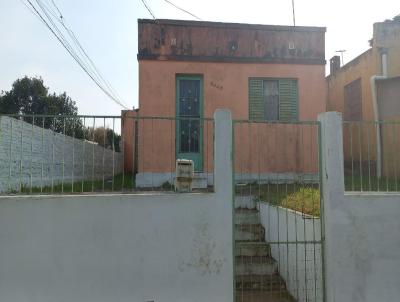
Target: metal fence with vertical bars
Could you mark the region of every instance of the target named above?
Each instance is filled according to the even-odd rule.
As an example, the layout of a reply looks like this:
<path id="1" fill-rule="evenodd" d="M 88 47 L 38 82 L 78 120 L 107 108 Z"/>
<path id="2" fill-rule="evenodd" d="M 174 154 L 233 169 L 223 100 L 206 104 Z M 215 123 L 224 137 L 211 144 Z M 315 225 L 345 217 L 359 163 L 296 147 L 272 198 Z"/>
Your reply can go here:
<path id="1" fill-rule="evenodd" d="M 194 181 L 194 190 L 212 190 L 213 182 L 213 141 L 214 121 L 210 119 L 155 117 L 141 117 L 135 114 L 118 116 L 95 116 L 81 115 L 77 116 L 49 115 L 0 115 L 0 194 L 62 194 L 106 192 L 161 191 L 174 191 L 175 171 L 175 162 L 178 156 L 190 157 L 196 155 L 193 159 L 197 160 Z M 187 127 L 180 127 L 183 122 Z M 186 153 L 178 153 L 182 149 Z"/>
<path id="2" fill-rule="evenodd" d="M 320 210 L 321 198 L 320 199 L 319 122 L 276 122 L 234 121 L 235 215 L 235 281 L 237 302 L 280 301 L 324 301 L 322 230 Z"/>
<path id="3" fill-rule="evenodd" d="M 343 147 L 345 182 L 345 187 L 346 191 L 357 191 L 398 192 L 400 188 L 400 160 L 398 156 L 400 149 L 400 121 L 343 121 Z"/>

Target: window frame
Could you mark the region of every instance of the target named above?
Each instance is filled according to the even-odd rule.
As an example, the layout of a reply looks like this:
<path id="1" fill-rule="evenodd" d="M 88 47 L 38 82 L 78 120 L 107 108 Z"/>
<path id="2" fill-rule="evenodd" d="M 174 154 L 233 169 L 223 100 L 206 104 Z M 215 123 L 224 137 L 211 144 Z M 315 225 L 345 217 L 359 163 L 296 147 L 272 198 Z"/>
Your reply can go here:
<path id="1" fill-rule="evenodd" d="M 292 122 L 299 121 L 300 110 L 299 106 L 299 79 L 294 77 L 255 77 L 253 76 L 248 78 L 248 119 L 253 121 L 276 122 L 288 122 L 286 121 L 282 121 L 280 112 L 281 102 L 281 96 L 280 83 L 285 80 L 290 81 L 296 81 L 296 118 L 291 120 Z M 250 84 L 251 80 L 262 80 L 262 93 L 263 105 L 265 109 L 264 94 L 264 81 L 278 81 L 278 93 L 279 91 L 278 100 L 278 120 L 267 120 L 263 111 L 264 116 L 262 120 L 254 119 L 251 118 L 251 102 L 250 97 L 251 93 L 250 88 Z"/>
<path id="2" fill-rule="evenodd" d="M 280 86 L 279 80 L 273 79 L 262 79 L 262 90 L 263 96 L 262 94 L 263 103 L 264 121 L 271 122 L 281 121 L 280 120 L 280 93 L 279 84 Z M 276 82 L 277 84 L 278 95 L 277 114 L 277 119 L 267 119 L 266 110 L 266 95 L 264 94 L 265 92 L 265 82 L 268 82 Z"/>

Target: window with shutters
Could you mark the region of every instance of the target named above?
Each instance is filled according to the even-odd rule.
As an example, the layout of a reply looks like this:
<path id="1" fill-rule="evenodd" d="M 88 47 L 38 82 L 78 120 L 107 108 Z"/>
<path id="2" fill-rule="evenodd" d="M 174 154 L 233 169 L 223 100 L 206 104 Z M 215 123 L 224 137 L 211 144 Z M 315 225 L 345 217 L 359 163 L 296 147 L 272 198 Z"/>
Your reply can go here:
<path id="1" fill-rule="evenodd" d="M 280 79 L 258 78 L 249 78 L 249 116 L 250 120 L 271 121 L 293 121 L 298 120 L 298 85 L 296 79 Z"/>

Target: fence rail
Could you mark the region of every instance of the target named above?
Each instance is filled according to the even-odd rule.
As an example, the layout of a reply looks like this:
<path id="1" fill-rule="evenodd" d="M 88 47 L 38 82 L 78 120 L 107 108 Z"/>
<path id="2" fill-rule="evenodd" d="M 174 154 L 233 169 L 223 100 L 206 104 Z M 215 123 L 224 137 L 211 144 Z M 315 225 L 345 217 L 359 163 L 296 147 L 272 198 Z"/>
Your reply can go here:
<path id="1" fill-rule="evenodd" d="M 323 301 L 323 268 L 322 234 L 320 212 L 320 193 L 319 122 L 272 122 L 234 121 L 235 209 L 236 302 L 255 301 Z"/>
<path id="2" fill-rule="evenodd" d="M 75 116 L 57 115 L 0 115 L 0 194 L 64 194 L 94 192 L 126 192 L 150 190 L 174 191 L 175 169 L 175 158 L 184 158 L 193 159 L 196 163 L 195 188 L 209 190 L 213 187 L 213 139 L 214 123 L 212 119 L 156 117 L 143 117 L 130 113 L 120 116 L 99 116 L 79 115 Z"/>
<path id="3" fill-rule="evenodd" d="M 398 156 L 400 149 L 400 121 L 345 121 L 343 124 L 343 136 L 345 187 L 346 191 L 380 191 L 384 192 L 395 191 L 399 191 L 400 187 L 400 160 Z"/>

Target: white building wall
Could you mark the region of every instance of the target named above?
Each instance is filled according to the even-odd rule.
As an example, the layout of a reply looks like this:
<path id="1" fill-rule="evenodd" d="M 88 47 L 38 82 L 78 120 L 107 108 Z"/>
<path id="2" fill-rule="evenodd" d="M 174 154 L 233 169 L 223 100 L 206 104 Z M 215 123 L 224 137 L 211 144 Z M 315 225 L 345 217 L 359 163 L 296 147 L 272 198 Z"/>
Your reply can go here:
<path id="1" fill-rule="evenodd" d="M 105 180 L 116 174 L 122 173 L 123 165 L 123 158 L 121 154 L 92 143 L 60 134 L 13 118 L 2 116 L 0 120 L 0 192 L 19 190 L 20 183 L 26 187 L 37 187 L 54 185 L 62 182 L 67 183 L 82 180 L 101 180 L 104 174 Z"/>

